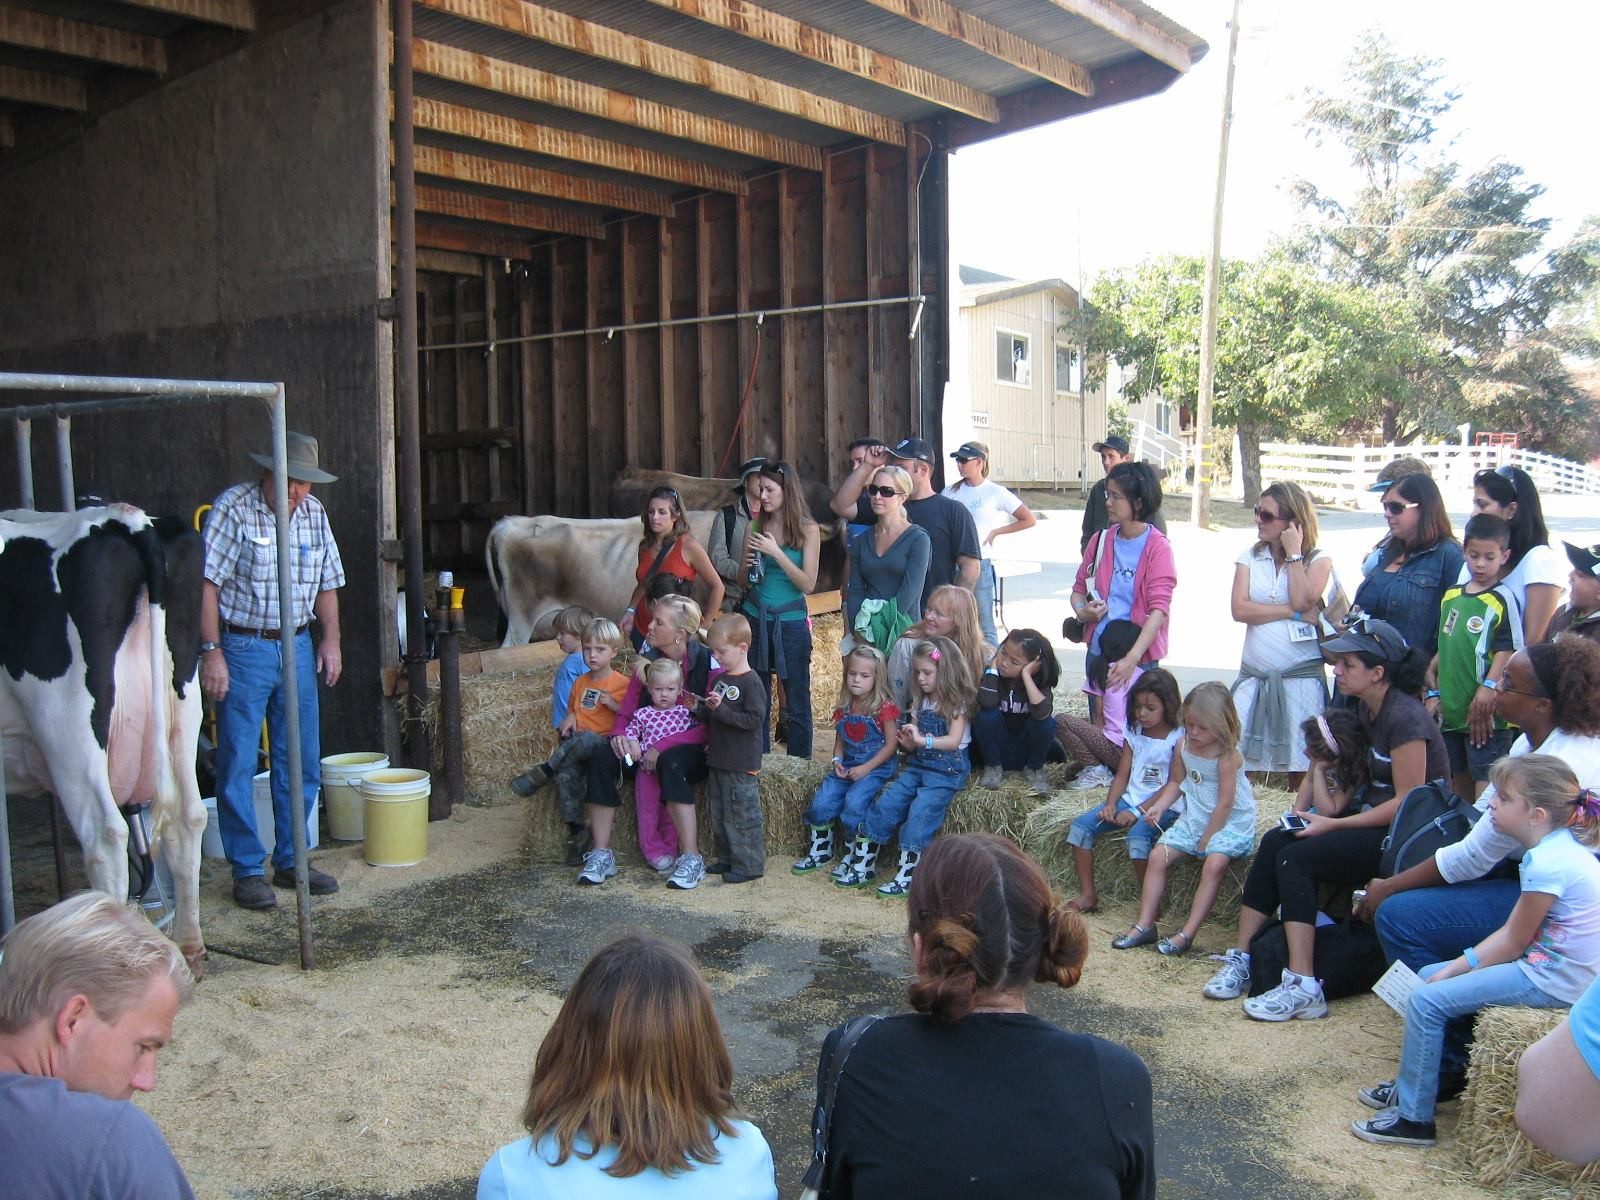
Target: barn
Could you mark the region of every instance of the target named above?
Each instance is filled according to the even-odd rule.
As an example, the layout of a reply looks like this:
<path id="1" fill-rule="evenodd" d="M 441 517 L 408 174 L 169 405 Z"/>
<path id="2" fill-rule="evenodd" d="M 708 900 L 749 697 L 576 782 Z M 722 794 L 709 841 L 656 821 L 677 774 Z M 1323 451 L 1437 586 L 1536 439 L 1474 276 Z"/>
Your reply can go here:
<path id="1" fill-rule="evenodd" d="M 419 513 L 428 568 L 477 567 L 489 524 L 507 513 L 599 514 L 610 478 L 626 463 L 706 475 L 753 452 L 787 456 L 808 476 L 833 474 L 852 436 L 913 430 L 938 438 L 952 308 L 945 164 L 962 146 L 1165 90 L 1206 51 L 1201 40 L 1134 0 L 401 0 L 5 0 L 0 9 L 0 370 L 285 381 L 292 426 L 314 434 L 339 482 L 323 489 L 346 560 L 345 682 L 324 700 L 327 746 L 396 745 L 379 671 L 397 660 L 394 613 L 403 513 Z M 235 406 L 96 416 L 72 429 L 77 487 L 183 515 L 250 471 L 246 455 L 267 443 L 260 415 Z M 2 452 L 0 490 L 16 498 L 16 455 Z M 53 470 L 49 440 L 36 439 L 42 497 Z M 403 383 L 417 361 L 415 411 Z M 414 310 L 419 346 L 404 336 Z"/>

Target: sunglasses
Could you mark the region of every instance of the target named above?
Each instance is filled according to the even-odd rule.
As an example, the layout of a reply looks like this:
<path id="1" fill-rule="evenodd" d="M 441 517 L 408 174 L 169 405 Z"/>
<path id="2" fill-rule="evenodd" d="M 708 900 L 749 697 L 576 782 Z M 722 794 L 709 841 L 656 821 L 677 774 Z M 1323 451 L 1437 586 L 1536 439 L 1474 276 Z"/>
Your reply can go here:
<path id="1" fill-rule="evenodd" d="M 1419 502 L 1414 502 L 1387 501 L 1383 503 L 1382 507 L 1389 515 L 1398 516 L 1409 509 L 1419 507 Z"/>
<path id="2" fill-rule="evenodd" d="M 1275 513 L 1258 506 L 1253 509 L 1254 515 L 1259 521 L 1267 523 L 1274 523 L 1285 519 L 1282 514 Z"/>
<path id="3" fill-rule="evenodd" d="M 878 485 L 872 485 L 865 489 L 868 495 L 889 498 L 900 494 L 898 490 L 894 486 Z"/>

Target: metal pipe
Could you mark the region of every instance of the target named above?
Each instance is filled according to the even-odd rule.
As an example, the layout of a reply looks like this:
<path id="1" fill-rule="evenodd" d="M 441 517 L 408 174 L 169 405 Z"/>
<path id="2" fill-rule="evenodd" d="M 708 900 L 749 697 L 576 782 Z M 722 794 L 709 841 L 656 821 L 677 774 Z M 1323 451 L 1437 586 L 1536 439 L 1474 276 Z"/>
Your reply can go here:
<path id="1" fill-rule="evenodd" d="M 422 733 L 428 686 L 423 575 L 423 524 L 422 520 L 415 202 L 413 31 L 413 0 L 394 0 L 393 78 L 394 114 L 393 142 L 395 147 L 394 194 L 398 321 L 396 355 L 398 423 L 398 487 L 401 515 L 406 607 L 406 644 L 403 654 L 407 666 L 409 761 L 415 766 L 427 770 L 431 756 L 428 740 Z"/>
<path id="2" fill-rule="evenodd" d="M 499 346 L 602 334 L 609 336 L 620 333 L 699 325 L 750 318 L 760 321 L 770 317 L 816 314 L 854 309 L 916 303 L 919 312 L 927 297 L 921 294 L 851 301 L 837 301 L 680 318 L 597 326 L 580 329 L 465 342 L 434 344 L 421 347 L 422 352 L 470 349 L 484 349 Z"/>
<path id="3" fill-rule="evenodd" d="M 434 786 L 430 800 L 430 820 L 444 820 L 451 815 L 452 806 L 464 801 L 464 780 L 459 669 L 459 630 L 451 628 L 448 604 L 441 604 L 438 617 L 439 709 L 440 714 L 443 786 Z"/>
<path id="4" fill-rule="evenodd" d="M 71 432 L 71 418 L 66 416 L 57 416 L 55 425 L 57 465 L 63 512 L 71 512 L 76 510 L 76 497 L 70 436 Z"/>
<path id="5" fill-rule="evenodd" d="M 181 407 L 198 399 L 257 399 L 257 397 L 211 397 L 202 392 L 191 395 L 174 394 L 121 396 L 112 398 L 56 401 L 45 404 L 14 406 L 0 409 L 0 419 L 53 419 L 66 415 L 79 416 L 114 412 L 120 413 Z"/>
<path id="6" fill-rule="evenodd" d="M 31 422 L 18 417 L 14 422 L 20 495 L 20 507 L 26 510 L 34 510 L 35 501 L 31 439 Z"/>
<path id="7" fill-rule="evenodd" d="M 101 394 L 126 393 L 137 396 L 167 395 L 197 397 L 253 398 L 271 402 L 276 384 L 254 382 L 214 381 L 15 372 L 0 372 L 0 390 L 56 391 Z M 73 412 L 90 411 L 86 402 L 72 402 Z"/>
<path id="8" fill-rule="evenodd" d="M 12 873 L 12 862 L 9 827 L 9 802 L 5 787 L 0 782 L 0 937 L 9 932 L 15 924 L 15 915 Z M 3 780 L 4 744 L 0 736 L 0 780 Z"/>

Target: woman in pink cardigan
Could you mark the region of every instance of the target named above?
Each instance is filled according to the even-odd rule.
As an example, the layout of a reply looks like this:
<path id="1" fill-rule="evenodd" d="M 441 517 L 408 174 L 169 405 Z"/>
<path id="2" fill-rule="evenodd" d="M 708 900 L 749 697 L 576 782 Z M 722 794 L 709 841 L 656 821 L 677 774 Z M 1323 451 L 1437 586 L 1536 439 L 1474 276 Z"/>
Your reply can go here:
<path id="1" fill-rule="evenodd" d="M 1106 666 L 1105 687 L 1087 681 L 1084 690 L 1102 697 L 1100 731 L 1117 755 L 1125 736 L 1127 692 L 1144 668 L 1154 665 L 1166 654 L 1171 598 L 1177 581 L 1173 551 L 1166 536 L 1148 522 L 1162 504 L 1161 484 L 1152 468 L 1138 461 L 1115 465 L 1106 479 L 1106 501 L 1111 525 L 1088 542 L 1073 588 L 1070 600 L 1075 614 L 1082 623 L 1091 667 L 1100 653 L 1101 632 L 1109 621 L 1125 618 L 1140 629 L 1131 650 Z M 1082 789 L 1108 785 L 1113 777 L 1110 768 L 1098 764 L 1079 774 L 1072 785 Z"/>

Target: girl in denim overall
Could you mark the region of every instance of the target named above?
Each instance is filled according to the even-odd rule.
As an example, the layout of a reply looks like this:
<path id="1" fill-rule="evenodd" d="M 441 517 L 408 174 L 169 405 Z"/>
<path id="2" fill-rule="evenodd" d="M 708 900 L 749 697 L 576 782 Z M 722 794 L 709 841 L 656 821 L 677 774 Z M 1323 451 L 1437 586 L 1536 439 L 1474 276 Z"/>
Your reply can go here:
<path id="1" fill-rule="evenodd" d="M 896 731 L 900 710 L 892 698 L 888 664 L 883 654 L 871 645 L 859 645 L 844 660 L 844 676 L 834 716 L 836 735 L 830 768 L 804 817 L 811 838 L 807 855 L 793 864 L 792 873 L 808 875 L 833 861 L 835 820 L 844 828 L 847 840 L 853 837 L 869 805 L 895 772 Z M 833 873 L 836 879 L 842 874 L 848 856 Z"/>
<path id="2" fill-rule="evenodd" d="M 913 652 L 913 670 L 917 707 L 897 733 L 897 745 L 910 756 L 900 774 L 882 790 L 870 807 L 837 884 L 847 887 L 861 887 L 873 881 L 880 848 L 899 831 L 900 857 L 896 877 L 876 890 L 881 896 L 905 896 L 922 852 L 937 834 L 953 796 L 966 784 L 971 769 L 967 749 L 971 735 L 970 718 L 976 703 L 976 684 L 963 655 L 951 640 L 941 637 L 920 641 Z"/>

